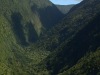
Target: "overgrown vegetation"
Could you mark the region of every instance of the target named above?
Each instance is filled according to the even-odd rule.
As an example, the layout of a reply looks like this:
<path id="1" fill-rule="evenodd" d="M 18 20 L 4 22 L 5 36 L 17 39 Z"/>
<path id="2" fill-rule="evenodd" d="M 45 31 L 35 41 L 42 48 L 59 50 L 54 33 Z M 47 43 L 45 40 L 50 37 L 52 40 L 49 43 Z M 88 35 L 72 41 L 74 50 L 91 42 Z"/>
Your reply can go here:
<path id="1" fill-rule="evenodd" d="M 64 15 L 57 9 L 57 7 L 47 0 L 0 0 L 0 75 L 99 75 L 100 73 L 100 64 L 99 66 L 100 58 L 100 24 L 99 19 L 100 21 L 100 1 L 98 0 L 89 0 L 87 1 L 85 0 L 79 4 L 73 7 L 68 14 Z M 65 16 L 65 18 L 62 17 Z"/>

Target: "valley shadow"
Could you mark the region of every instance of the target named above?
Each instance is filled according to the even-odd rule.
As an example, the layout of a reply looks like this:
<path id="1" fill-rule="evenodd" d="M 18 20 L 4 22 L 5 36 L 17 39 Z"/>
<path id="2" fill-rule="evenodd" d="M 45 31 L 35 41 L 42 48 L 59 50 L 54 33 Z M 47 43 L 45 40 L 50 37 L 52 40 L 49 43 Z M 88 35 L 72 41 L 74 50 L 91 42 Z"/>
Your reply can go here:
<path id="1" fill-rule="evenodd" d="M 27 24 L 28 34 L 28 42 L 33 43 L 37 41 L 38 39 L 38 35 L 32 23 L 31 22 Z"/>
<path id="2" fill-rule="evenodd" d="M 58 10 L 58 9 L 55 5 L 49 6 L 45 8 L 39 8 L 41 9 L 37 8 L 36 4 L 35 6 L 34 4 L 31 8 L 33 12 L 37 11 L 39 13 L 40 19 L 44 27 L 47 29 L 51 28 L 53 26 L 59 22 L 64 16 L 65 15 Z"/>
<path id="3" fill-rule="evenodd" d="M 60 70 L 66 66 L 67 66 L 67 69 L 71 67 L 76 64 L 78 60 L 82 58 L 87 52 L 95 51 L 99 46 L 100 48 L 100 14 L 98 14 L 92 21 L 87 24 L 89 25 L 86 25 L 83 29 L 79 31 L 76 35 L 69 43 L 65 43 L 62 47 L 58 49 L 58 53 L 56 52 L 57 53 L 56 56 L 54 54 L 55 58 L 52 59 L 52 63 L 51 64 L 49 60 L 47 63 L 47 66 L 48 70 L 53 70 L 52 73 L 52 75 L 56 75 Z M 96 75 L 97 71 L 94 71 L 89 74 L 90 75 Z"/>
<path id="4" fill-rule="evenodd" d="M 18 42 L 19 43 L 22 45 L 26 45 L 25 46 L 29 44 L 27 43 L 25 38 L 22 24 L 21 25 L 22 15 L 18 12 L 16 12 L 12 14 L 11 17 L 13 23 L 12 24 L 13 31 Z"/>

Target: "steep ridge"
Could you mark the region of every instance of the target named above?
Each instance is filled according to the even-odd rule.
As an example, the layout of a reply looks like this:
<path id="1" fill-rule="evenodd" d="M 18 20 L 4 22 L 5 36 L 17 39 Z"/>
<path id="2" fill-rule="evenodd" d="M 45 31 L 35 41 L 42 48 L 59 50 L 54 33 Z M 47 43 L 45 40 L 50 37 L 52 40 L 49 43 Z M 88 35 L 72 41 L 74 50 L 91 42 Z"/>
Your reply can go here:
<path id="1" fill-rule="evenodd" d="M 59 73 L 60 72 L 64 72 L 62 71 L 67 70 L 76 64 L 79 59 L 80 59 L 86 54 L 92 51 L 96 51 L 97 48 L 100 47 L 100 42 L 99 44 L 100 38 L 100 21 L 99 23 L 100 17 L 100 10 L 99 12 L 100 6 L 100 1 L 94 0 L 87 0 L 89 1 L 84 0 L 79 4 L 73 7 L 61 23 L 52 29 L 52 31 L 50 31 L 48 36 L 45 36 L 50 38 L 45 41 L 46 44 L 44 45 L 47 46 L 46 50 L 54 50 L 54 51 L 50 56 L 49 55 L 45 61 L 45 64 L 47 68 L 51 73 L 51 75 L 55 75 Z M 96 72 L 94 75 L 95 75 L 98 73 Z M 53 34 L 52 35 L 52 36 L 49 35 Z M 55 47 L 52 46 L 56 45 L 55 46 Z M 91 74 L 92 73 L 88 74 L 91 75 Z M 49 42 L 50 40 L 50 44 Z M 87 73 L 86 75 L 88 75 Z M 54 38 L 56 39 L 53 39 Z"/>
<path id="2" fill-rule="evenodd" d="M 57 23 L 63 18 L 64 14 L 63 14 L 59 11 L 55 5 L 49 2 L 49 0 L 45 1 L 46 0 L 42 1 L 41 0 L 37 1 L 34 1 L 34 3 L 32 7 L 33 12 L 34 12 L 38 14 L 42 24 L 44 25 L 42 26 L 46 29 L 48 29 L 55 25 Z M 40 3 L 41 1 L 41 5 L 39 5 Z M 45 4 L 50 3 L 48 5 Z M 34 11 L 34 9 L 35 9 L 35 10 Z M 44 17 L 44 15 L 45 15 L 45 16 Z"/>
<path id="3" fill-rule="evenodd" d="M 88 2 L 82 1 L 81 3 L 74 6 L 68 13 L 64 19 L 55 26 L 49 31 L 43 35 L 42 39 L 43 41 L 40 40 L 40 42 L 42 42 L 42 46 L 48 50 L 52 51 L 63 42 L 67 39 L 68 39 L 68 42 L 74 35 L 75 33 L 76 35 L 76 31 L 77 32 L 81 29 L 86 25 L 87 25 L 88 22 L 92 20 L 97 13 L 99 13 L 99 7 L 98 5 L 100 4 L 95 1 L 95 2 L 96 3 L 92 4 L 93 1 L 86 1 Z M 40 44 L 41 47 L 41 43 Z M 92 6 L 93 5 L 95 6 Z"/>

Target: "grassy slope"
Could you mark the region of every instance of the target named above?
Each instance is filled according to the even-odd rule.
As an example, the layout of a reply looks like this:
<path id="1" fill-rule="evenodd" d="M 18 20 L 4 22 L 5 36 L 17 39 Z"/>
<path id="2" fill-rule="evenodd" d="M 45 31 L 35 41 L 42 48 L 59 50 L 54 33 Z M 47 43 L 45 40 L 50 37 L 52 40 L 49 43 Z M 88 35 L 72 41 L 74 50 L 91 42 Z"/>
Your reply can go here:
<path id="1" fill-rule="evenodd" d="M 24 72 L 20 69 L 22 69 L 20 65 L 22 63 L 20 62 L 19 64 L 19 60 L 21 60 L 16 58 L 17 56 L 15 54 L 17 49 L 19 51 L 20 50 L 21 51 L 22 50 L 21 47 L 20 47 L 16 45 L 16 41 L 11 30 L 10 26 L 8 25 L 10 25 L 6 19 L 1 15 L 0 18 L 0 74 L 2 75 L 3 74 L 8 75 L 17 74 L 15 75 L 23 73 L 24 75 Z M 17 54 L 21 55 L 22 54 L 18 52 Z M 17 69 L 18 71 L 19 72 L 16 71 Z"/>

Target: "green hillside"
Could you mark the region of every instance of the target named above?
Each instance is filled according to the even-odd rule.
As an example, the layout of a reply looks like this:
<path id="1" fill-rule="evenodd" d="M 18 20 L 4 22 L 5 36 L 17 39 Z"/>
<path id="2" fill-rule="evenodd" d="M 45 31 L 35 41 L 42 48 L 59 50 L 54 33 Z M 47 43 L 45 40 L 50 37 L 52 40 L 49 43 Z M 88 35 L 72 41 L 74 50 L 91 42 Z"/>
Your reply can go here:
<path id="1" fill-rule="evenodd" d="M 25 65 L 26 60 L 27 61 L 25 56 L 23 54 L 23 49 L 19 46 L 18 45 L 16 42 L 16 40 L 14 36 L 13 31 L 11 31 L 11 28 L 9 23 L 6 19 L 6 18 L 3 17 L 5 16 L 0 16 L 0 75 L 14 75 L 15 74 L 16 75 L 25 74 L 26 72 L 22 70 L 24 69 L 21 64 Z"/>
<path id="2" fill-rule="evenodd" d="M 40 0 L 35 0 L 37 1 L 31 0 L 33 1 L 27 0 L 0 0 L 0 75 L 35 75 L 33 74 L 37 75 L 38 68 L 36 67 L 36 63 L 37 64 L 46 57 L 49 53 L 49 51 L 40 50 L 37 48 L 33 46 L 31 48 L 32 43 L 36 42 L 38 39 L 40 35 L 43 31 L 45 29 L 46 31 L 46 27 L 42 24 L 42 20 L 43 18 L 40 19 L 40 16 L 44 16 L 38 13 L 37 9 L 46 9 L 47 7 L 51 7 L 51 10 L 53 4 L 47 0 L 44 0 L 44 4 L 43 1 L 39 4 L 38 2 L 42 1 Z M 58 13 L 57 17 L 60 17 L 58 16 L 59 14 L 62 18 L 63 16 L 63 14 L 58 11 L 55 6 L 55 11 L 51 11 L 54 12 L 58 12 Z M 35 6 L 33 5 L 37 5 L 37 7 L 34 7 Z M 52 20 L 52 16 L 50 19 Z M 55 21 L 53 24 L 56 23 Z M 55 20 L 54 17 L 53 20 Z M 35 8 L 34 10 L 33 7 Z M 44 7 L 41 7 L 42 6 Z M 37 12 L 34 12 L 35 11 Z"/>
<path id="3" fill-rule="evenodd" d="M 64 9 L 64 13 L 69 7 L 65 7 L 60 10 L 53 4 L 48 0 L 0 0 L 0 75 L 99 75 L 100 73 L 100 44 L 100 1 L 98 0 L 85 0 L 78 4 L 72 7 L 72 9 L 66 14 L 61 13 Z"/>

